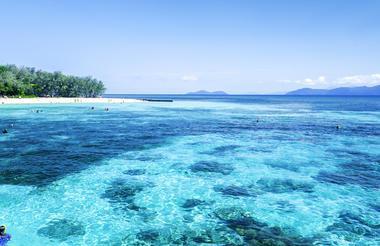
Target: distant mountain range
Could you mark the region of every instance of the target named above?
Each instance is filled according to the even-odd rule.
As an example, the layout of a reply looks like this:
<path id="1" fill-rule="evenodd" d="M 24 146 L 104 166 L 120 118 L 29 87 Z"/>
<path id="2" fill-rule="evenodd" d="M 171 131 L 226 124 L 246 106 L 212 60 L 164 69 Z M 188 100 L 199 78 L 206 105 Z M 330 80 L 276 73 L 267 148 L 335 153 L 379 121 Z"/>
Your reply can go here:
<path id="1" fill-rule="evenodd" d="M 376 96 L 380 95 L 380 85 L 377 86 L 369 87 L 364 86 L 360 87 L 341 87 L 333 89 L 317 89 L 305 88 L 288 92 L 286 95 L 357 95 Z"/>
<path id="2" fill-rule="evenodd" d="M 212 92 L 204 90 L 198 90 L 200 91 L 192 92 L 187 93 L 187 95 L 229 95 L 225 92 L 223 91 L 216 91 Z"/>

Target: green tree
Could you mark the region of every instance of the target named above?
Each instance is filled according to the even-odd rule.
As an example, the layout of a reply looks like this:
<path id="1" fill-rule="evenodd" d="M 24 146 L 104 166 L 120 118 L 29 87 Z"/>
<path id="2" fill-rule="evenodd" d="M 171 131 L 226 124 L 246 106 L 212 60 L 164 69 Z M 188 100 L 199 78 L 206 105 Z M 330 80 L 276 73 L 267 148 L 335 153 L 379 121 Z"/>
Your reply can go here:
<path id="1" fill-rule="evenodd" d="M 52 73 L 39 70 L 37 72 L 35 68 L 25 67 L 18 67 L 14 65 L 0 65 L 0 96 L 39 96 L 46 97 L 44 96 L 55 97 L 96 97 L 102 95 L 105 91 L 104 83 L 91 77 L 81 77 L 64 75 L 60 72 L 56 72 Z"/>

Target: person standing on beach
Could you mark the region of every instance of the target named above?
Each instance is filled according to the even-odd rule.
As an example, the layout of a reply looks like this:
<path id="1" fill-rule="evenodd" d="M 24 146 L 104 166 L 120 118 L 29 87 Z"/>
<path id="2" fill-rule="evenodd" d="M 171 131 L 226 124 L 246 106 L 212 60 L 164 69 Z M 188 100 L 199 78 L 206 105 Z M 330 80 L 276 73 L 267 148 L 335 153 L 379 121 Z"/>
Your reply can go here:
<path id="1" fill-rule="evenodd" d="M 0 225 L 0 246 L 4 246 L 8 244 L 7 243 L 11 240 L 11 235 L 6 233 L 6 228 L 3 224 L 1 227 Z"/>

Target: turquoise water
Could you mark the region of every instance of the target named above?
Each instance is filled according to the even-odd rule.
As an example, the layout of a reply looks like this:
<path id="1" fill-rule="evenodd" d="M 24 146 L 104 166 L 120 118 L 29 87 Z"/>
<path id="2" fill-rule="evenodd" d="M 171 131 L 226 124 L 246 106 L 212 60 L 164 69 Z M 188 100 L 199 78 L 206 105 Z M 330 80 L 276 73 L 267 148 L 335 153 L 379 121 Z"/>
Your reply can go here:
<path id="1" fill-rule="evenodd" d="M 0 128 L 7 128 L 9 133 L 0 136 L 0 224 L 6 224 L 13 238 L 9 245 L 196 245 L 202 244 L 221 245 L 380 245 L 380 97 L 254 97 L 250 96 L 222 97 L 179 97 L 172 103 L 140 103 L 100 105 L 0 105 Z M 43 111 L 35 114 L 35 108 Z"/>

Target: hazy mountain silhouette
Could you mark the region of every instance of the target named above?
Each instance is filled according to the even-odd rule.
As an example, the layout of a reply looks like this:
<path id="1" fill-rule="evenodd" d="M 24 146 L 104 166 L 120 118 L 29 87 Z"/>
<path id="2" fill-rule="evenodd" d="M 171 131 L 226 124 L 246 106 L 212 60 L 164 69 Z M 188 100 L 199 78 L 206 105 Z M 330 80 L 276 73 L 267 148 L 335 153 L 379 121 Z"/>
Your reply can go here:
<path id="1" fill-rule="evenodd" d="M 365 86 L 359 87 L 341 87 L 333 89 L 320 89 L 304 88 L 288 92 L 286 95 L 369 95 L 373 96 L 376 95 L 380 95 L 380 85 L 376 86 L 370 87 Z"/>

